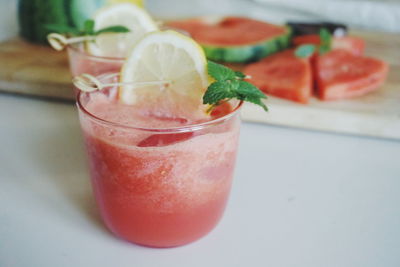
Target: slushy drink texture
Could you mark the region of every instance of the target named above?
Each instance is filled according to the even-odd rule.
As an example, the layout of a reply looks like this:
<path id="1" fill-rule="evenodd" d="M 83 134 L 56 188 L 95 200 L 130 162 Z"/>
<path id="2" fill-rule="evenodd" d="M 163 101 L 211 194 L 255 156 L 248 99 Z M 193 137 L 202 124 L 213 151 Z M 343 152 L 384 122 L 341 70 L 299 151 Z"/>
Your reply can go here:
<path id="1" fill-rule="evenodd" d="M 199 239 L 213 229 L 220 219 L 226 205 L 232 182 L 238 144 L 240 119 L 238 112 L 240 104 L 225 104 L 215 109 L 211 116 L 202 118 L 178 117 L 173 112 L 162 117 L 151 111 L 134 105 L 126 105 L 117 100 L 117 87 L 92 93 L 79 92 L 78 99 L 79 113 L 87 150 L 92 184 L 101 215 L 106 225 L 116 235 L 133 243 L 154 247 L 171 247 L 183 245 Z"/>

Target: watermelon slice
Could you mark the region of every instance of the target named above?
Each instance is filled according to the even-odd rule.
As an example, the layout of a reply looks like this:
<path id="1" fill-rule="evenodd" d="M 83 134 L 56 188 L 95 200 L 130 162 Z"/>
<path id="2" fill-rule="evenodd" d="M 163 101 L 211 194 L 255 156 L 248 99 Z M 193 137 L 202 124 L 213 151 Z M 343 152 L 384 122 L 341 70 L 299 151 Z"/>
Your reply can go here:
<path id="1" fill-rule="evenodd" d="M 348 51 L 354 54 L 355 55 L 362 55 L 364 54 L 365 46 L 365 42 L 363 39 L 355 37 L 347 36 L 343 37 L 334 37 L 332 43 L 332 48 L 333 50 L 338 49 L 343 49 Z M 309 34 L 311 35 L 304 35 L 298 36 L 293 38 L 292 42 L 294 46 L 297 46 L 305 44 L 309 44 L 320 45 L 320 38 L 318 35 L 314 34 Z"/>
<path id="2" fill-rule="evenodd" d="M 180 142 L 186 141 L 187 140 L 194 136 L 194 132 L 185 132 L 181 133 L 160 134 L 156 134 L 152 135 L 141 141 L 136 145 L 139 147 L 157 147 L 166 146 Z"/>
<path id="3" fill-rule="evenodd" d="M 312 76 L 310 58 L 299 58 L 294 55 L 294 50 L 288 50 L 268 57 L 259 62 L 247 65 L 244 70 L 244 74 L 251 76 L 249 81 L 266 93 L 272 95 L 302 103 L 307 103 L 312 91 Z"/>
<path id="4" fill-rule="evenodd" d="M 167 22 L 167 26 L 188 32 L 204 49 L 207 57 L 212 60 L 226 62 L 246 62 L 258 60 L 266 56 L 284 49 L 288 47 L 290 43 L 290 37 L 291 31 L 290 27 L 275 25 L 253 19 L 241 17 L 225 17 L 221 18 L 196 18 L 184 20 Z"/>
<path id="5" fill-rule="evenodd" d="M 388 65 L 383 61 L 369 57 L 357 56 L 348 51 L 339 49 L 337 50 L 333 50 L 317 58 L 315 66 L 316 76 L 318 91 L 318 95 L 321 100 L 334 100 L 355 97 L 363 95 L 375 90 L 384 83 L 388 72 Z"/>
<path id="6" fill-rule="evenodd" d="M 302 35 L 294 37 L 293 36 L 292 43 L 295 47 L 305 44 L 321 45 L 319 44 L 321 43 L 319 35 L 315 34 L 310 34 L 308 35 Z"/>
<path id="7" fill-rule="evenodd" d="M 347 37 L 334 37 L 332 45 L 332 49 L 343 49 L 355 55 L 359 55 L 360 56 L 364 54 L 365 48 L 365 42 L 363 39 L 355 37 L 345 36 Z"/>

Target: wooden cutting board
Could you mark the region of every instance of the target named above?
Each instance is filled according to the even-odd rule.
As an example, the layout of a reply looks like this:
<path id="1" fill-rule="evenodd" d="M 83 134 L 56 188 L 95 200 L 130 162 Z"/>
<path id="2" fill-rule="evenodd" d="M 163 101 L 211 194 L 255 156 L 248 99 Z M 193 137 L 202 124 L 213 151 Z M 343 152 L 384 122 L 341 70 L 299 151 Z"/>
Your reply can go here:
<path id="1" fill-rule="evenodd" d="M 367 95 L 354 99 L 329 102 L 320 101 L 316 98 L 312 98 L 309 104 L 305 105 L 296 103 L 278 98 L 270 97 L 267 103 L 271 111 L 266 114 L 262 113 L 255 105 L 246 105 L 243 109 L 242 118 L 247 121 L 269 123 L 284 126 L 290 126 L 318 130 L 386 138 L 395 139 L 400 140 L 400 35 L 382 33 L 360 32 L 351 32 L 350 35 L 362 37 L 366 42 L 366 55 L 382 59 L 389 63 L 390 69 L 387 81 L 380 89 Z"/>
<path id="2" fill-rule="evenodd" d="M 376 57 L 387 61 L 390 65 L 390 70 L 387 82 L 381 89 L 368 95 L 356 99 L 330 102 L 323 102 L 313 97 L 308 105 L 299 104 L 270 96 L 267 102 L 271 112 L 265 113 L 259 108 L 250 104 L 245 105 L 242 112 L 242 117 L 245 121 L 249 121 L 335 132 L 355 134 L 378 137 L 400 139 L 400 35 L 383 33 L 361 32 L 351 32 L 351 35 L 363 37 L 366 41 L 366 55 Z M 72 100 L 73 98 L 71 79 L 69 72 L 66 52 L 57 52 L 50 48 L 26 43 L 18 38 L 0 44 L 0 91 Z"/>
<path id="3" fill-rule="evenodd" d="M 65 99 L 73 99 L 73 93 L 71 81 L 72 79 L 69 71 L 67 54 L 64 52 L 58 52 L 49 47 L 31 44 L 18 39 L 13 39 L 0 44 L 0 90 L 6 92 Z"/>

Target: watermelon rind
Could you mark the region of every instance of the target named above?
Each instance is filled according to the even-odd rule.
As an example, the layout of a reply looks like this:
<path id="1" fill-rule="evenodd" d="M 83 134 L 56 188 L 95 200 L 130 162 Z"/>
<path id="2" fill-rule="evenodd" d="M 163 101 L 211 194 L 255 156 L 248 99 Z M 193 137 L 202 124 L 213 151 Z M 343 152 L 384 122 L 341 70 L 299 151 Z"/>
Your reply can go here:
<path id="1" fill-rule="evenodd" d="M 47 35 L 51 32 L 46 28 L 46 24 L 53 24 L 64 25 L 80 29 L 83 25 L 83 23 L 86 19 L 90 18 L 97 9 L 107 4 L 106 0 L 56 0 L 52 1 L 48 0 L 19 0 L 18 5 L 18 15 L 20 30 L 20 35 L 25 39 L 32 42 L 44 44 L 47 44 Z"/>
<path id="2" fill-rule="evenodd" d="M 20 35 L 25 39 L 33 42 L 40 43 L 47 43 L 46 37 L 49 32 L 44 25 L 48 24 L 53 24 L 70 25 L 70 22 L 66 14 L 68 13 L 66 9 L 68 8 L 67 4 L 67 0 L 54 1 L 44 0 L 20 0 L 18 3 L 18 11 L 19 15 L 18 15 L 20 30 Z"/>
<path id="3" fill-rule="evenodd" d="M 292 31 L 291 27 L 287 26 L 283 26 L 285 29 L 285 33 L 272 38 L 267 39 L 259 42 L 246 45 L 230 46 L 220 46 L 204 44 L 199 43 L 203 48 L 208 59 L 221 62 L 240 63 L 252 62 L 257 61 L 267 56 L 285 49 L 289 47 L 291 38 Z"/>

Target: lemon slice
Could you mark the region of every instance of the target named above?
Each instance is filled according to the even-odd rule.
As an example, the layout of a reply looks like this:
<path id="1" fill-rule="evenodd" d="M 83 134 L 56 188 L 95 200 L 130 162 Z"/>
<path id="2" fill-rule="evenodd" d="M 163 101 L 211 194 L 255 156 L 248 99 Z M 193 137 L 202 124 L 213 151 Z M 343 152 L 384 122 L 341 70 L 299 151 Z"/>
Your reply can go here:
<path id="1" fill-rule="evenodd" d="M 108 33 L 97 36 L 96 41 L 88 43 L 88 50 L 93 55 L 111 57 L 125 57 L 135 42 L 144 36 L 146 33 L 158 30 L 158 27 L 145 10 L 134 4 L 128 3 L 121 3 L 107 6 L 97 11 L 92 19 L 95 21 L 95 30 L 97 30 L 111 26 L 119 25 L 127 27 L 130 31 L 129 33 L 120 34 L 116 33 Z"/>
<path id="2" fill-rule="evenodd" d="M 122 85 L 119 90 L 119 98 L 123 103 L 138 106 L 157 116 L 166 117 L 180 117 L 196 119 L 206 116 L 204 111 L 206 107 L 202 103 L 202 98 L 209 82 L 207 72 L 207 63 L 205 55 L 201 47 L 192 39 L 184 35 L 174 31 L 169 30 L 149 33 L 136 43 L 126 60 L 121 72 L 121 79 Z M 133 83 L 153 82 L 158 80 L 159 84 L 135 86 Z"/>

